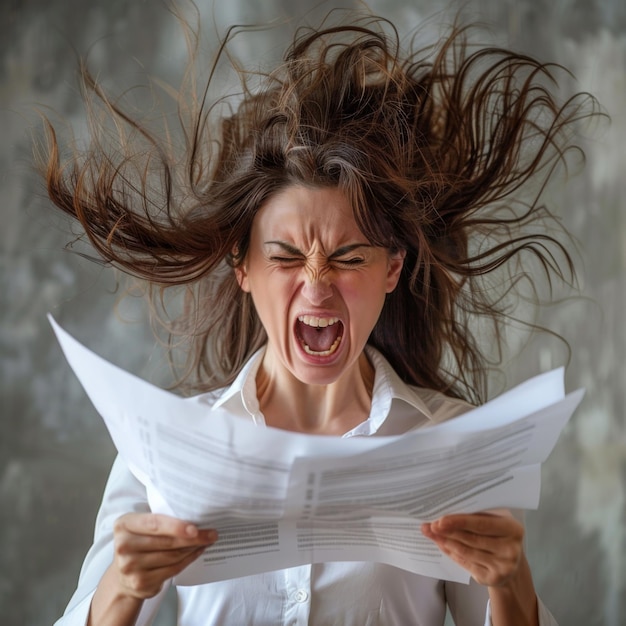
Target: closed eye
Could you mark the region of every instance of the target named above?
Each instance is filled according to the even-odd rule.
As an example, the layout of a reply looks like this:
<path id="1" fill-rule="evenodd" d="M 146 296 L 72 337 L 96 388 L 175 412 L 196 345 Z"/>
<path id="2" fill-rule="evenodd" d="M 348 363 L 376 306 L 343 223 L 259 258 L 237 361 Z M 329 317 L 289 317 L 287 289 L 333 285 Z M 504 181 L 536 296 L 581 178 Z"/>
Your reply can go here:
<path id="1" fill-rule="evenodd" d="M 274 262 L 280 263 L 291 264 L 298 262 L 302 262 L 304 258 L 298 257 L 276 256 L 269 256 L 270 260 Z"/>
<path id="2" fill-rule="evenodd" d="M 365 259 L 358 257 L 352 257 L 354 258 L 342 259 L 335 259 L 333 262 L 337 264 L 349 266 L 357 266 L 363 264 L 365 261 Z"/>

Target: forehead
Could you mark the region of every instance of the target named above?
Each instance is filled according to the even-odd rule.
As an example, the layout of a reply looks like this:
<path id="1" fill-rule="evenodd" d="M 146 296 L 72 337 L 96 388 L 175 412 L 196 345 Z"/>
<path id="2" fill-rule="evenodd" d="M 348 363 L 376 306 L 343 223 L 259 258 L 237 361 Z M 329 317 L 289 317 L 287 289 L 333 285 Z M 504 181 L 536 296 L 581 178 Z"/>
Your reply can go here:
<path id="1" fill-rule="evenodd" d="M 342 240 L 347 239 L 365 239 L 356 222 L 351 204 L 345 194 L 339 188 L 312 188 L 300 186 L 290 186 L 271 197 L 259 210 L 253 221 L 253 231 L 264 238 L 287 239 L 301 238 L 305 240 L 316 239 Z"/>

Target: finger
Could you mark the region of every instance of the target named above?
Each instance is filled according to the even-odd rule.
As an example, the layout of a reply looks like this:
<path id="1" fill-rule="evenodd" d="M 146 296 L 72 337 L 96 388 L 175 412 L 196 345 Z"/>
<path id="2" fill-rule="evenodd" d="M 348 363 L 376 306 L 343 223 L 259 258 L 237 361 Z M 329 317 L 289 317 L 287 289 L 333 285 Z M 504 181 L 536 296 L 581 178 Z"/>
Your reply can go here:
<path id="1" fill-rule="evenodd" d="M 435 540 L 438 546 L 448 554 L 451 553 L 464 560 L 482 564 L 487 567 L 491 566 L 498 563 L 508 564 L 517 562 L 522 552 L 521 547 L 514 543 L 510 542 L 500 542 L 482 545 L 446 538 L 439 538 Z"/>
<path id="2" fill-rule="evenodd" d="M 512 576 L 517 570 L 521 561 L 523 553 L 521 547 L 514 544 L 503 544 L 498 551 L 487 551 L 453 540 L 443 537 L 435 536 L 433 540 L 444 554 L 469 571 L 473 578 L 481 584 L 493 586 L 502 584 Z"/>
<path id="3" fill-rule="evenodd" d="M 181 548 L 175 550 L 155 551 L 138 551 L 123 544 L 116 547 L 115 558 L 118 569 L 124 574 L 128 575 L 134 572 L 154 570 L 163 568 L 174 567 L 183 562 L 192 554 L 201 554 L 208 548 L 205 546 L 196 546 Z"/>
<path id="4" fill-rule="evenodd" d="M 212 545 L 217 539 L 217 533 L 212 530 L 203 530 L 193 539 L 182 538 L 167 536 L 137 535 L 124 530 L 117 529 L 115 533 L 115 543 L 117 547 L 123 551 L 139 553 L 143 552 L 168 551 L 174 551 L 184 549 L 194 549 L 198 547 L 206 547 Z"/>
<path id="5" fill-rule="evenodd" d="M 193 524 L 177 518 L 160 514 L 148 513 L 129 513 L 118 518 L 116 525 L 132 533 L 142 535 L 160 535 L 176 537 L 183 539 L 195 538 L 199 531 L 198 527 Z"/>
<path id="6" fill-rule="evenodd" d="M 118 569 L 120 582 L 133 596 L 144 599 L 152 597 L 160 591 L 165 581 L 170 579 L 178 574 L 182 571 L 203 553 L 204 548 L 196 548 L 177 561 L 172 563 L 151 569 Z"/>
<path id="7" fill-rule="evenodd" d="M 129 543 L 135 546 L 137 550 L 164 550 L 205 545 L 210 545 L 217 540 L 217 533 L 212 529 L 201 529 L 193 524 L 168 516 L 156 514 L 127 514 L 117 519 L 114 526 L 114 533 L 118 541 L 122 543 Z"/>
<path id="8" fill-rule="evenodd" d="M 511 516 L 503 516 L 490 513 L 476 513 L 474 514 L 461 514 L 445 516 L 431 523 L 430 528 L 433 533 L 452 537 L 456 532 L 460 538 L 462 533 L 468 533 L 490 537 L 510 538 L 522 540 L 524 533 L 524 526 Z"/>
<path id="9" fill-rule="evenodd" d="M 434 541 L 442 549 L 451 550 L 464 558 L 487 565 L 491 562 L 517 563 L 523 551 L 522 535 L 515 535 L 506 537 L 498 536 L 480 535 L 475 533 L 463 531 L 453 531 L 445 534 L 434 532 L 431 525 L 425 525 L 423 531 L 424 535 Z"/>
<path id="10" fill-rule="evenodd" d="M 445 540 L 436 541 L 439 548 L 446 556 L 468 571 L 473 578 L 480 584 L 491 584 L 500 578 L 494 574 L 494 568 L 488 565 L 489 561 L 482 555 L 478 556 L 474 553 L 470 553 L 467 549 L 460 549 L 452 543 Z"/>
<path id="11" fill-rule="evenodd" d="M 452 532 L 443 534 L 432 532 L 430 534 L 424 533 L 427 537 L 440 543 L 457 544 L 465 546 L 491 555 L 506 554 L 511 551 L 511 545 L 516 551 L 523 543 L 516 538 L 482 535 L 464 531 L 454 531 Z"/>

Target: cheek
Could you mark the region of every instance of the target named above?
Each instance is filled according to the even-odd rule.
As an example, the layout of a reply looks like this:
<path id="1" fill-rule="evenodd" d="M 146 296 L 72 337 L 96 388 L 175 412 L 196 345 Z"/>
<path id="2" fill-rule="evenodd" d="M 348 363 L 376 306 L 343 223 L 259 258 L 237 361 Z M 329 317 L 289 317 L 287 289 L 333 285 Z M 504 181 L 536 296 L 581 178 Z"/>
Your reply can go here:
<path id="1" fill-rule="evenodd" d="M 250 291 L 258 313 L 267 319 L 261 320 L 265 323 L 275 323 L 284 321 L 295 289 L 296 282 L 292 276 L 279 272 L 271 272 L 264 275 L 261 280 L 253 280 L 252 276 L 249 282 L 251 288 Z"/>
<path id="2" fill-rule="evenodd" d="M 352 314 L 357 316 L 357 319 L 364 318 L 368 320 L 372 317 L 377 318 L 386 296 L 386 276 L 382 275 L 373 275 L 369 274 L 347 281 L 343 286 L 342 291 L 344 299 L 349 305 L 352 310 Z"/>

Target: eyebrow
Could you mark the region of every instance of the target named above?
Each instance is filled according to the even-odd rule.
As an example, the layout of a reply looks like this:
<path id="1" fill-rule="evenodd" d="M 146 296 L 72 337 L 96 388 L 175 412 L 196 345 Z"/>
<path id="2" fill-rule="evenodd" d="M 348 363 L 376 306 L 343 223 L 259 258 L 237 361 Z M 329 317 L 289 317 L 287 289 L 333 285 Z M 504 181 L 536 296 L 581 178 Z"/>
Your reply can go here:
<path id="1" fill-rule="evenodd" d="M 361 248 L 372 248 L 371 244 L 365 243 L 356 243 L 343 246 L 340 247 L 330 254 L 328 258 L 332 259 L 340 257 L 350 253 L 355 250 Z M 286 252 L 295 256 L 306 256 L 299 249 L 286 242 L 277 240 L 265 241 L 265 245 L 269 245 L 271 244 L 279 246 Z"/>

